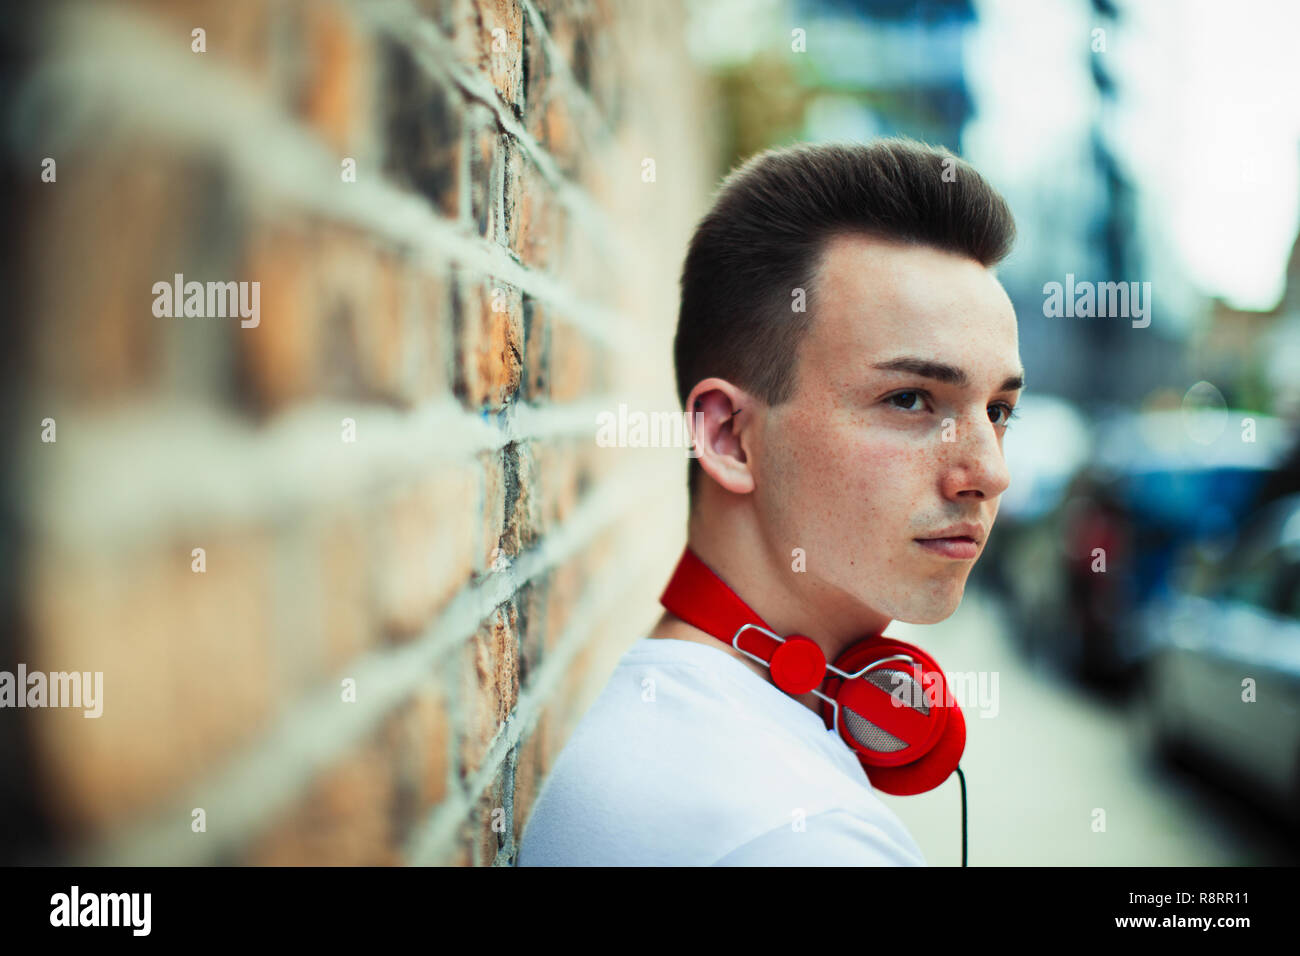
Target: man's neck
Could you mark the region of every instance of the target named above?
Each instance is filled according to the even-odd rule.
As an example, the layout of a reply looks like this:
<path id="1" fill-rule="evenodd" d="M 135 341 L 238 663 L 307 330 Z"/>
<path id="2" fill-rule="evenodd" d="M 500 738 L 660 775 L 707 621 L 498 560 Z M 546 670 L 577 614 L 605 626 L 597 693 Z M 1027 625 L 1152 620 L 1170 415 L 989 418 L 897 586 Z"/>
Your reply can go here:
<path id="1" fill-rule="evenodd" d="M 766 545 L 750 520 L 752 511 L 733 508 L 696 509 L 690 518 L 688 547 L 780 636 L 800 634 L 815 641 L 831 663 L 851 644 L 884 630 L 889 620 L 845 601 L 844 595 L 791 568 L 788 562 L 772 565 Z M 711 635 L 665 611 L 648 637 L 686 640 L 715 647 L 737 659 L 771 684 L 769 668 L 730 645 L 730 634 L 722 637 Z M 822 700 L 812 693 L 790 696 L 820 715 Z"/>

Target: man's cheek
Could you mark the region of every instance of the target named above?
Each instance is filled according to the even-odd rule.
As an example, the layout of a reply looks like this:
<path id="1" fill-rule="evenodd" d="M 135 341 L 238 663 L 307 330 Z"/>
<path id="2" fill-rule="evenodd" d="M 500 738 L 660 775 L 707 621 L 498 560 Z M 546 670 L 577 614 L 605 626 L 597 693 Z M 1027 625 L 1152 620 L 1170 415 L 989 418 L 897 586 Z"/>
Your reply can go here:
<path id="1" fill-rule="evenodd" d="M 855 448 L 853 456 L 856 470 L 877 477 L 892 477 L 896 481 L 915 474 L 924 468 L 924 453 L 912 446 L 897 440 L 887 440 L 883 437 L 877 440 L 862 442 Z"/>

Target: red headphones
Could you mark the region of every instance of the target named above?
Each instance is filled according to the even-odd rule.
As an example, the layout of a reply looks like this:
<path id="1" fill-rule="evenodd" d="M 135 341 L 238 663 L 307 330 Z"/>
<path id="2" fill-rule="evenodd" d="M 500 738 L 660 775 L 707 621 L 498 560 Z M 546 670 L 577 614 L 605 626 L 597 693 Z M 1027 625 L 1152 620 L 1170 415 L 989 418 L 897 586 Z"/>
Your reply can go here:
<path id="1" fill-rule="evenodd" d="M 767 666 L 776 686 L 791 696 L 811 692 L 822 700 L 822 716 L 828 729 L 833 729 L 856 754 L 873 786 L 892 795 L 914 795 L 934 789 L 955 771 L 964 750 L 966 731 L 963 714 L 950 692 L 944 673 L 930 655 L 913 645 L 877 634 L 853 643 L 829 665 L 819 645 L 803 635 L 779 636 L 687 547 L 659 600 L 676 617 L 706 632 Z M 965 856 L 963 811 L 963 866 Z"/>

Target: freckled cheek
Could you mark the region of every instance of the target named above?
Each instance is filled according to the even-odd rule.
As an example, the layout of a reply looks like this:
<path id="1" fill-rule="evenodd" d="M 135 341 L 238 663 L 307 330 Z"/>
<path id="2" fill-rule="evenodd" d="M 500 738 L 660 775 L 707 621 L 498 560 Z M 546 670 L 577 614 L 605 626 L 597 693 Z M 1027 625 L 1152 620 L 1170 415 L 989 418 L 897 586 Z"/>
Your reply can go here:
<path id="1" fill-rule="evenodd" d="M 907 441 L 905 436 L 882 429 L 871 431 L 861 422 L 834 424 L 816 416 L 802 433 L 792 429 L 781 436 L 779 449 L 775 444 L 769 450 L 778 452 L 770 479 L 787 495 L 801 495 L 803 500 L 819 500 L 827 504 L 850 509 L 850 513 L 869 516 L 873 520 L 888 519 L 893 523 L 906 522 L 907 512 L 899 513 L 900 505 L 913 503 L 922 498 L 929 484 L 928 475 L 937 465 L 934 452 Z"/>
<path id="2" fill-rule="evenodd" d="M 933 484 L 929 477 L 932 465 L 925 451 L 893 441 L 882 440 L 859 445 L 855 455 L 859 469 L 845 484 L 860 501 L 859 509 L 884 535 L 886 539 L 899 537 L 892 530 L 909 528 L 917 511 L 926 505 L 928 493 Z"/>
<path id="3" fill-rule="evenodd" d="M 873 440 L 860 440 L 850 448 L 848 456 L 854 469 L 861 478 L 872 484 L 890 484 L 896 487 L 905 487 L 912 483 L 914 476 L 927 467 L 927 452 L 886 437 Z"/>
<path id="4" fill-rule="evenodd" d="M 798 423 L 792 422 L 790 428 L 782 433 L 778 444 L 774 443 L 771 449 L 774 454 L 773 470 L 780 473 L 779 481 L 797 493 L 825 495 L 852 458 L 846 454 L 843 436 L 825 424 L 820 416 L 809 416 Z"/>

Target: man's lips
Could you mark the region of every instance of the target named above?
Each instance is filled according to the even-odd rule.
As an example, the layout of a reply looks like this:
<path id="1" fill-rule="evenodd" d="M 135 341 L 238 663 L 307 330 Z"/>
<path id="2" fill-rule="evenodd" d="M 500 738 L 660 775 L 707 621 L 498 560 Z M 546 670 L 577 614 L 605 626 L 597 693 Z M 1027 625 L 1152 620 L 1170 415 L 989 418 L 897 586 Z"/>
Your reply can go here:
<path id="1" fill-rule="evenodd" d="M 945 557 L 957 559 L 973 559 L 978 555 L 979 545 L 970 537 L 961 536 L 955 537 L 920 539 L 915 539 L 920 546 L 931 553 Z"/>

